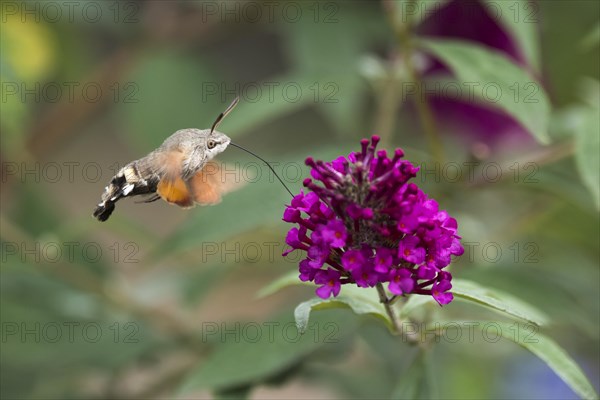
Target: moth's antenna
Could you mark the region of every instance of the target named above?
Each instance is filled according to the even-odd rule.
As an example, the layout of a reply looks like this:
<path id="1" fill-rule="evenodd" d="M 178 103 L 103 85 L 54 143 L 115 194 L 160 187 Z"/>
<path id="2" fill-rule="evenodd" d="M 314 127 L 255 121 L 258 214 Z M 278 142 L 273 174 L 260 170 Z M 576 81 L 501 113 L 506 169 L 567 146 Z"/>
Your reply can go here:
<path id="1" fill-rule="evenodd" d="M 277 174 L 271 165 L 265 160 L 256 154 L 247 149 L 240 146 L 231 142 L 229 144 L 242 150 L 252 155 L 265 163 L 271 170 L 280 182 L 285 188 L 292 197 L 294 197 L 293 193 L 290 190 L 283 181 Z M 228 107 L 225 111 L 220 114 L 212 125 L 210 133 L 214 131 L 222 121 L 235 107 L 239 101 L 239 96 L 237 96 Z"/>
<path id="2" fill-rule="evenodd" d="M 238 103 L 239 101 L 239 96 L 237 96 L 228 107 L 226 110 L 219 115 L 213 124 L 211 128 L 210 134 L 214 133 L 213 132 L 227 115 L 233 110 Z"/>
<path id="3" fill-rule="evenodd" d="M 265 163 L 271 170 L 280 182 L 285 188 L 292 197 L 294 197 L 294 195 L 279 176 L 277 174 L 270 164 L 262 158 L 256 154 L 252 152 L 251 151 L 231 142 L 229 144 L 242 150 L 254 156 Z"/>

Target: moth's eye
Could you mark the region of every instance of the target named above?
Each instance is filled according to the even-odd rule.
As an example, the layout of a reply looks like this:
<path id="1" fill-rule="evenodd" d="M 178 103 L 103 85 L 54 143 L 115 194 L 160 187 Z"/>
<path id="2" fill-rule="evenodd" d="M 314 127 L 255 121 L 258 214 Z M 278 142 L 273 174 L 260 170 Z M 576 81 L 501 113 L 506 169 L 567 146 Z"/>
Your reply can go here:
<path id="1" fill-rule="evenodd" d="M 216 145 L 217 144 L 216 141 L 213 140 L 209 140 L 207 143 L 208 150 L 209 149 L 213 149 Z"/>

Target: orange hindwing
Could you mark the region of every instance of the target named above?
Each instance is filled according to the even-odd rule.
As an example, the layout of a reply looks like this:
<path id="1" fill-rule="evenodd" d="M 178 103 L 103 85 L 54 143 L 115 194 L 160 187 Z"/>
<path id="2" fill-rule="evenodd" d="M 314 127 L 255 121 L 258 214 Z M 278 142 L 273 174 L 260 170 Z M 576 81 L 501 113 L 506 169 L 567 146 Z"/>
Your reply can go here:
<path id="1" fill-rule="evenodd" d="M 178 176 L 166 176 L 158 184 L 157 189 L 157 193 L 166 201 L 170 203 L 175 204 L 181 207 L 191 207 L 193 204 L 192 196 L 185 182 Z"/>
<path id="2" fill-rule="evenodd" d="M 160 162 L 164 172 L 162 177 L 157 186 L 157 192 L 167 203 L 175 204 L 181 207 L 189 207 L 193 206 L 193 198 L 185 181 L 181 178 L 184 155 L 181 151 L 174 150 L 165 153 L 161 155 Z"/>
<path id="3" fill-rule="evenodd" d="M 235 183 L 232 179 L 226 180 L 219 163 L 212 161 L 208 161 L 201 170 L 194 175 L 187 181 L 183 180 L 181 176 L 183 158 L 183 154 L 179 152 L 170 152 L 164 156 L 162 160 L 164 167 L 164 174 L 157 186 L 157 192 L 161 198 L 169 203 L 177 205 L 184 208 L 191 207 L 196 203 L 202 205 L 213 205 L 220 202 L 223 194 L 235 189 L 240 185 Z"/>
<path id="4" fill-rule="evenodd" d="M 226 191 L 224 183 L 222 178 L 221 169 L 216 162 L 208 161 L 205 166 L 188 181 L 188 186 L 195 202 L 201 205 L 213 205 L 219 203 L 221 200 L 222 194 Z"/>

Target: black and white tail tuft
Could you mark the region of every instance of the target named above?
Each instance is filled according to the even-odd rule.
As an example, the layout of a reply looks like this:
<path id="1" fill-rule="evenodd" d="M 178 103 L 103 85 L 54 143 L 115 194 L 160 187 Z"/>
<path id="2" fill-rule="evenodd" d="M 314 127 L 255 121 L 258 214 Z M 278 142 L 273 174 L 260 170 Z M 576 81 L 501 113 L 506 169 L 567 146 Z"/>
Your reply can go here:
<path id="1" fill-rule="evenodd" d="M 99 220 L 100 221 L 106 221 L 112 213 L 115 208 L 115 203 L 110 201 L 106 202 L 102 201 L 104 202 L 99 203 L 93 214 L 93 216 Z"/>
<path id="2" fill-rule="evenodd" d="M 101 200 L 94 211 L 93 216 L 100 221 L 106 221 L 115 209 L 115 203 L 120 199 L 124 197 L 145 194 L 155 193 L 156 185 L 153 178 L 149 181 L 141 177 L 136 167 L 135 163 L 131 163 L 123 168 L 114 176 L 102 195 Z"/>
<path id="3" fill-rule="evenodd" d="M 114 176 L 102 195 L 101 201 L 97 206 L 93 214 L 94 217 L 101 221 L 106 221 L 115 209 L 115 204 L 120 198 L 125 196 L 128 194 L 125 189 L 128 185 L 122 170 Z M 134 188 L 132 184 L 130 188 Z"/>

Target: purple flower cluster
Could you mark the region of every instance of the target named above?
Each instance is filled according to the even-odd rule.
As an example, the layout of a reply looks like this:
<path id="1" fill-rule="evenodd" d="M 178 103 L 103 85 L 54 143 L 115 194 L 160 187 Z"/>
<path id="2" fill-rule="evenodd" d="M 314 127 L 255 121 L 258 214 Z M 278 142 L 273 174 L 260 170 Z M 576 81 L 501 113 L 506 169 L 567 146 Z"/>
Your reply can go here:
<path id="1" fill-rule="evenodd" d="M 387 283 L 389 291 L 394 295 L 419 294 L 431 295 L 441 305 L 452 301 L 451 286 L 451 273 L 442 270 L 450 264 L 452 255 L 460 256 L 464 251 L 457 233 L 457 222 L 444 211 L 440 211 L 436 201 L 427 197 L 415 184 L 407 182 L 416 175 L 418 168 L 403 158 L 403 151 L 397 148 L 391 159 L 384 150 L 375 151 L 379 138 L 373 135 L 370 142 L 364 138 L 361 142 L 362 151 L 350 153 L 347 158 L 342 156 L 330 162 L 316 161 L 309 157 L 305 163 L 311 167 L 311 178 L 304 179 L 304 185 L 310 192 L 296 195 L 284 212 L 283 221 L 299 225 L 288 232 L 286 242 L 291 248 L 284 252 L 284 256 L 295 250 L 304 250 L 308 256 L 299 263 L 301 281 L 313 281 L 320 286 L 316 290 L 317 295 L 325 299 L 339 294 L 342 284 L 353 283 L 360 287 L 373 287 L 380 283 Z"/>

